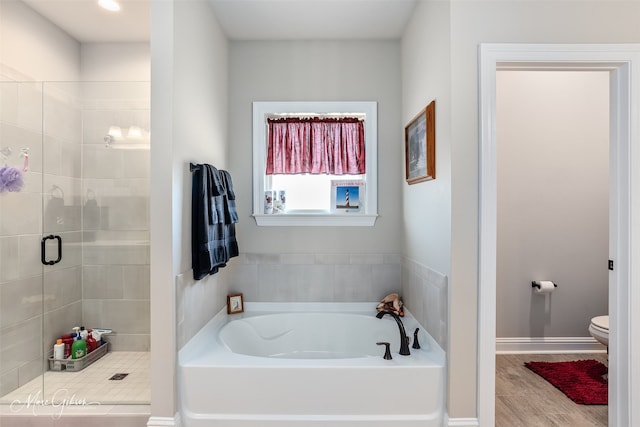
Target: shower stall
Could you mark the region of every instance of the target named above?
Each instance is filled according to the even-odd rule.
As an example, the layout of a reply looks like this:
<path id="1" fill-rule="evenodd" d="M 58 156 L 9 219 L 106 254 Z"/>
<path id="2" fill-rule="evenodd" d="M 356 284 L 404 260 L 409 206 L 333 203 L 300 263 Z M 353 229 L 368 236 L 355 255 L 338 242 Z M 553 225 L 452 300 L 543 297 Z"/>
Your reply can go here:
<path id="1" fill-rule="evenodd" d="M 71 396 L 78 401 L 120 404 L 150 402 L 149 369 L 150 331 L 149 264 L 149 222 L 150 84 L 146 82 L 0 82 L 0 402 L 16 409 L 30 401 L 54 404 Z M 92 364 L 88 358 L 68 367 L 50 360 L 56 340 L 76 327 L 112 330 L 104 336 L 108 352 L 102 351 Z"/>

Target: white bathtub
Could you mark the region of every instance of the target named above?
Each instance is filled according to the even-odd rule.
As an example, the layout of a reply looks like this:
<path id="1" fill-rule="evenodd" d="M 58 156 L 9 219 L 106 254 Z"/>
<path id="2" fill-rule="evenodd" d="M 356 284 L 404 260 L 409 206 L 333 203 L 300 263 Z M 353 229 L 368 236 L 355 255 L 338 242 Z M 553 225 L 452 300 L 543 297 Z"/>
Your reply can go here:
<path id="1" fill-rule="evenodd" d="M 221 312 L 190 340 L 179 353 L 179 380 L 181 418 L 185 427 L 338 427 L 363 426 L 439 427 L 443 425 L 444 411 L 445 353 L 408 312 L 402 320 L 412 343 L 415 327 L 420 328 L 418 338 L 422 349 L 411 349 L 411 356 L 399 356 L 399 329 L 392 316 L 376 319 L 375 303 L 336 304 L 260 303 L 245 303 L 245 313 L 232 315 Z M 380 341 L 390 342 L 393 360 L 383 360 L 384 346 L 375 345 Z"/>

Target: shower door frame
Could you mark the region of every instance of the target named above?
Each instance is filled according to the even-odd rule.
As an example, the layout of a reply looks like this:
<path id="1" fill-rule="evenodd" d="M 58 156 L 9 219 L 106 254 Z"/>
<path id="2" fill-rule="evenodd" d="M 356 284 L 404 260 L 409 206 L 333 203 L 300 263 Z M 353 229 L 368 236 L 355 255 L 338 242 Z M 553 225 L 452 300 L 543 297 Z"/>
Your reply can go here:
<path id="1" fill-rule="evenodd" d="M 607 70 L 610 74 L 610 230 L 609 255 L 616 265 L 614 270 L 609 272 L 609 314 L 611 323 L 609 362 L 609 425 L 634 425 L 640 421 L 640 409 L 631 405 L 631 396 L 640 394 L 640 372 L 631 368 L 631 361 L 640 358 L 640 343 L 632 338 L 640 331 L 639 320 L 640 294 L 632 292 L 634 285 L 640 286 L 640 262 L 631 260 L 632 249 L 640 246 L 640 224 L 632 222 L 631 211 L 640 207 L 640 177 L 636 171 L 640 170 L 640 160 L 635 151 L 640 144 L 640 45 L 634 44 L 587 45 L 503 44 L 480 44 L 479 49 L 479 110 L 480 114 L 479 145 L 479 256 L 478 345 L 477 408 L 479 425 L 495 425 L 496 288 L 497 193 L 496 186 L 496 70 L 506 67 L 531 70 Z"/>

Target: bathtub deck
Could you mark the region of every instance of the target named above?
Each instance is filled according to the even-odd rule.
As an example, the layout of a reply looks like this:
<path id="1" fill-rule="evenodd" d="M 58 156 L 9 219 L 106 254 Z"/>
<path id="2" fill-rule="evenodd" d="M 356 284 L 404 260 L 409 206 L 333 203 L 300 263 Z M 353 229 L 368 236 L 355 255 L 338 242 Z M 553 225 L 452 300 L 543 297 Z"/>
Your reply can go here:
<path id="1" fill-rule="evenodd" d="M 217 316 L 179 352 L 179 378 L 181 414 L 185 427 L 317 427 L 321 426 L 342 427 L 395 425 L 403 427 L 433 427 L 442 425 L 444 410 L 445 362 L 443 352 L 431 338 L 420 350 L 411 349 L 411 356 L 402 356 L 392 347 L 393 360 L 382 359 L 383 347 L 379 357 L 371 357 L 344 359 L 279 359 L 238 355 L 216 345 L 217 330 L 226 322 L 226 313 Z"/>

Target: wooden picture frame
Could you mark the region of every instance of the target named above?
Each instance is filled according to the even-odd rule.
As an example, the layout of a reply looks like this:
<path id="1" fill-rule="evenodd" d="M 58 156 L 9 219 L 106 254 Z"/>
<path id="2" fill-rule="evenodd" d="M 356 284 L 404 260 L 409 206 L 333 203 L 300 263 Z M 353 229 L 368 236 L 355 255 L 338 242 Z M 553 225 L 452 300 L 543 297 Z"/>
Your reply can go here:
<path id="1" fill-rule="evenodd" d="M 435 160 L 435 99 L 414 118 L 409 123 L 405 128 L 405 162 L 406 180 L 408 184 L 412 184 L 435 179 L 435 168 L 436 164 Z"/>
<path id="2" fill-rule="evenodd" d="M 227 314 L 235 314 L 244 312 L 244 307 L 243 296 L 242 292 L 237 294 L 232 294 L 227 296 Z"/>

